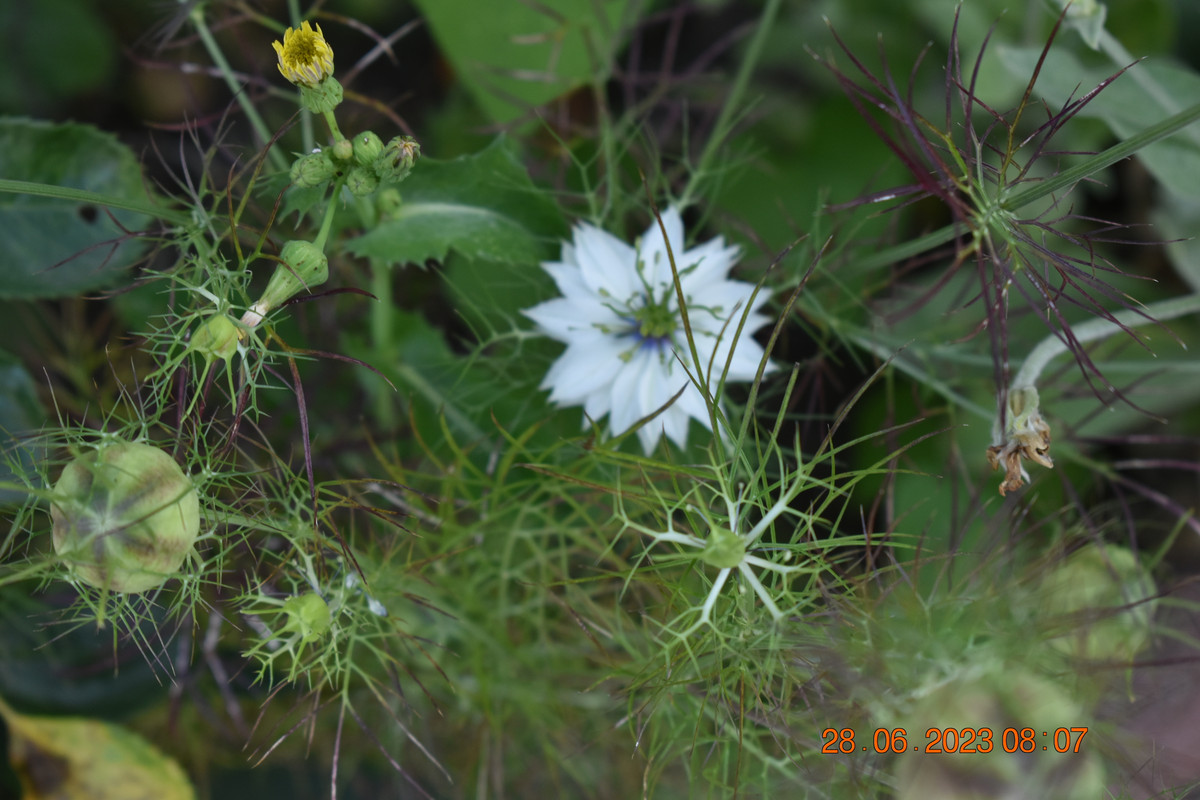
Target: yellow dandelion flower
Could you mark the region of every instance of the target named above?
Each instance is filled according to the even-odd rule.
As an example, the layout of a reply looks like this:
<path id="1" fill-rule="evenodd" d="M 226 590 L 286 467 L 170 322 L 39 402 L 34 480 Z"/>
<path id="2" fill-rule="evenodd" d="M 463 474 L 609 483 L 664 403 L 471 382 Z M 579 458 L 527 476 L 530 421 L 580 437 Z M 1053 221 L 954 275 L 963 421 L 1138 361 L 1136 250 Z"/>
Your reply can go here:
<path id="1" fill-rule="evenodd" d="M 324 38 L 319 25 L 314 30 L 308 21 L 304 21 L 300 29 L 286 28 L 283 42 L 275 41 L 273 46 L 278 56 L 278 68 L 282 75 L 293 84 L 311 87 L 315 87 L 332 74 L 334 68 L 333 51 Z"/>

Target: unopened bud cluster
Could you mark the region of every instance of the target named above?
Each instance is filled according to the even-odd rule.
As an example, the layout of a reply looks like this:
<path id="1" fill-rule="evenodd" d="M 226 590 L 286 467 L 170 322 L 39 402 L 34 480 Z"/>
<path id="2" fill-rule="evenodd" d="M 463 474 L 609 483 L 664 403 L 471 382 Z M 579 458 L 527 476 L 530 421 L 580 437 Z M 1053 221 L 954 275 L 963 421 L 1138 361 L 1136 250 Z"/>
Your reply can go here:
<path id="1" fill-rule="evenodd" d="M 330 147 L 297 158 L 292 167 L 290 175 L 293 184 L 304 189 L 323 186 L 335 178 L 345 175 L 345 185 L 354 196 L 369 195 L 381 187 L 387 187 L 398 183 L 408 176 L 420 153 L 420 147 L 411 136 L 397 136 L 385 144 L 375 132 L 367 131 L 352 138 L 340 140 Z"/>

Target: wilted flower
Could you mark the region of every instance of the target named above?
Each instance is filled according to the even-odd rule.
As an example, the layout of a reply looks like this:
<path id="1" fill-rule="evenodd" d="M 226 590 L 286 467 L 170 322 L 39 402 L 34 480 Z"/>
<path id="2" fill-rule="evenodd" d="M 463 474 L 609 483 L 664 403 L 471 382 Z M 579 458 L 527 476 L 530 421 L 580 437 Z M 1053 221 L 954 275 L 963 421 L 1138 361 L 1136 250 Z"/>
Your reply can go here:
<path id="1" fill-rule="evenodd" d="M 333 51 L 324 38 L 319 25 L 314 30 L 308 21 L 304 21 L 300 29 L 286 28 L 283 42 L 275 41 L 273 46 L 278 56 L 278 68 L 282 75 L 291 83 L 303 86 L 315 87 L 332 74 L 334 68 Z"/>
<path id="2" fill-rule="evenodd" d="M 1008 392 L 1008 406 L 1004 431 L 1001 435 L 997 426 L 994 445 L 988 448 L 987 455 L 990 465 L 996 470 L 1003 461 L 1006 471 L 1006 476 L 999 489 L 1002 496 L 1008 491 L 1020 488 L 1029 479 L 1021 459 L 1029 459 L 1048 468 L 1053 468 L 1053 463 L 1049 455 L 1051 433 L 1050 428 L 1040 414 L 1038 393 L 1035 387 L 1025 386 Z"/>
<path id="3" fill-rule="evenodd" d="M 668 403 L 682 389 L 677 401 L 637 432 L 647 454 L 654 449 L 662 433 L 682 448 L 686 445 L 689 417 L 712 427 L 704 398 L 676 356 L 694 373 L 667 249 L 674 254 L 689 322 L 699 356 L 699 368 L 715 384 L 729 359 L 728 381 L 753 380 L 764 352 L 748 335 L 770 320 L 758 312 L 769 296 L 764 291 L 753 298 L 754 285 L 726 279 L 739 251 L 719 237 L 685 251 L 683 222 L 677 209 L 671 208 L 661 215 L 668 241 L 655 221 L 633 247 L 593 225 L 581 224 L 574 229 L 572 242 L 563 244 L 561 261 L 542 264 L 564 295 L 523 311 L 545 334 L 567 344 L 567 348 L 548 372 L 540 388 L 551 390 L 550 401 L 563 405 L 582 405 L 587 418 L 597 420 L 608 414 L 611 431 L 617 435 Z M 749 303 L 742 339 L 735 344 L 739 323 Z"/>

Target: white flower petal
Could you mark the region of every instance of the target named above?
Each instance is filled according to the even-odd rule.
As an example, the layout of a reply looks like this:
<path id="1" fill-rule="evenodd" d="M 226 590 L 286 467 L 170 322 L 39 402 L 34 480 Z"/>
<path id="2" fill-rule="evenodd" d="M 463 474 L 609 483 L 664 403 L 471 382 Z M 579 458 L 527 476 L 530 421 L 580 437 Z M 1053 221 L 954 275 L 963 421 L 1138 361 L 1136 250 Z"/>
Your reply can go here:
<path id="1" fill-rule="evenodd" d="M 589 424 L 589 420 L 596 421 L 600 420 L 612 410 L 612 393 L 605 388 L 591 393 L 585 400 L 583 404 L 585 416 L 583 422 L 584 428 Z"/>
<path id="2" fill-rule="evenodd" d="M 686 293 L 693 287 L 702 287 L 714 281 L 723 281 L 739 257 L 740 249 L 736 246 L 726 247 L 721 236 L 695 247 L 683 254 L 682 260 L 677 254 L 677 266 L 680 270 L 680 277 Z"/>
<path id="3" fill-rule="evenodd" d="M 711 430 L 711 422 L 708 412 L 707 405 L 701 392 L 693 383 L 689 388 L 679 399 L 672 409 L 677 409 L 685 416 L 701 422 L 707 429 Z"/>
<path id="4" fill-rule="evenodd" d="M 686 448 L 689 420 L 689 415 L 684 411 L 680 410 L 679 403 L 689 392 L 685 391 L 678 401 L 657 418 L 656 422 L 661 421 L 663 433 L 681 449 Z"/>
<path id="5" fill-rule="evenodd" d="M 612 401 L 611 406 L 610 429 L 615 436 L 624 433 L 638 419 L 644 416 L 638 397 L 638 387 L 649 364 L 650 359 L 657 357 L 648 349 L 638 349 L 614 379 L 611 390 Z"/>
<path id="6" fill-rule="evenodd" d="M 678 393 L 678 399 L 637 432 L 642 447 L 649 455 L 664 436 L 683 449 L 693 418 L 709 429 L 711 421 L 705 401 L 698 387 L 690 383 L 687 372 L 712 371 L 707 380 L 716 381 L 729 360 L 728 382 L 754 379 L 764 351 L 749 335 L 772 321 L 759 311 L 770 297 L 763 289 L 750 304 L 755 285 L 727 278 L 740 250 L 718 237 L 684 252 L 685 235 L 680 211 L 672 206 L 661 214 L 666 240 L 656 219 L 640 239 L 636 250 L 603 230 L 587 224 L 575 226 L 572 242 L 563 243 L 560 261 L 542 263 L 563 296 L 522 311 L 547 335 L 566 343 L 566 349 L 551 366 L 542 383 L 554 404 L 582 406 L 587 419 L 598 421 L 607 415 L 612 434 L 623 434 L 640 419 L 654 413 Z M 688 369 L 652 342 L 642 342 L 631 330 L 631 317 L 638 309 L 667 302 L 667 309 L 676 309 L 667 246 L 668 240 L 676 260 L 701 363 L 694 366 L 683 341 L 682 327 L 677 310 L 673 339 Z M 659 311 L 644 320 L 656 331 L 671 320 Z M 745 322 L 740 340 L 732 347 L 737 325 L 744 314 Z"/>
<path id="7" fill-rule="evenodd" d="M 565 298 L 555 298 L 528 309 L 524 309 L 521 313 L 535 322 L 545 334 L 560 341 L 569 342 L 581 336 L 599 333 L 600 326 L 612 327 L 625 325 L 612 310 L 598 303 L 584 304 Z"/>
<path id="8" fill-rule="evenodd" d="M 634 271 L 637 251 L 616 237 L 596 227 L 582 223 L 574 231 L 575 257 L 580 268 L 583 281 L 599 295 L 617 301 L 624 301 L 641 290 Z"/>
<path id="9" fill-rule="evenodd" d="M 657 296 L 661 296 L 662 288 L 673 283 L 670 260 L 658 220 L 654 219 L 641 239 L 638 256 L 643 268 L 643 276 Z M 671 253 L 675 256 L 677 269 L 683 266 L 680 260 L 684 253 L 685 239 L 683 224 L 678 210 L 673 206 L 661 213 L 662 226 L 666 231 L 670 241 Z"/>
<path id="10" fill-rule="evenodd" d="M 605 392 L 624 364 L 619 355 L 629 347 L 629 341 L 597 333 L 571 342 L 564 353 L 553 363 L 542 384 L 542 388 L 552 388 L 550 401 L 566 405 L 578 405 L 584 402 L 590 394 L 599 390 Z"/>
<path id="11" fill-rule="evenodd" d="M 562 262 L 543 262 L 542 267 L 554 280 L 557 287 L 564 297 L 580 302 L 585 301 L 594 303 L 598 300 L 598 296 L 584 281 L 578 265 L 564 261 Z"/>
<path id="12" fill-rule="evenodd" d="M 686 380 L 678 369 L 668 372 L 668 366 L 656 348 L 644 347 L 637 351 L 612 383 L 612 413 L 610 424 L 613 434 L 624 433 L 640 419 L 652 413 L 662 406 L 685 385 Z M 639 435 L 648 453 L 656 445 L 662 429 L 661 416 L 645 426 L 651 433 Z"/>

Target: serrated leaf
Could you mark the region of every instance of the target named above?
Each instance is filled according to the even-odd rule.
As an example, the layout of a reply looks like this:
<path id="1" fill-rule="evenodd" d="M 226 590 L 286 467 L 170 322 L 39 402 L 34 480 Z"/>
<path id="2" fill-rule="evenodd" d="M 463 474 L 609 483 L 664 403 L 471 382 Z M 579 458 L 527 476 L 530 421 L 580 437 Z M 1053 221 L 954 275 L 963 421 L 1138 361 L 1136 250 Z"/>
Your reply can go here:
<path id="1" fill-rule="evenodd" d="M 480 106 L 496 123 L 509 121 L 587 82 L 599 67 L 595 62 L 614 50 L 629 0 L 540 0 L 536 2 L 510 2 L 480 3 L 476 0 L 417 0 L 417 4 L 440 46 Z"/>
<path id="2" fill-rule="evenodd" d="M 1189 69 L 1159 60 L 1138 63 L 1096 96 L 1079 112 L 1080 116 L 1100 118 L 1118 137 L 1127 138 L 1200 102 L 1200 75 Z M 1139 151 L 1138 156 L 1149 170 L 1162 184 L 1183 197 L 1200 198 L 1200 126 L 1193 125 Z M 1034 90 L 1056 110 L 1070 99 L 1077 99 L 1116 72 L 1116 68 L 1087 68 L 1070 53 L 1059 48 L 1050 50 Z M 1001 46 L 999 50 L 1001 61 L 1012 74 L 1027 79 L 1041 54 L 1041 48 L 1024 48 Z"/>
<path id="3" fill-rule="evenodd" d="M 148 225 L 148 216 L 128 211 L 111 211 L 91 204 L 54 198 L 7 193 L 0 196 L 0 296 L 22 298 L 53 297 L 78 294 L 113 284 L 144 249 L 143 243 L 131 237 L 128 231 L 137 231 Z M 81 189 L 145 204 L 146 194 L 140 167 L 132 152 L 112 136 L 87 125 L 55 124 L 24 119 L 0 119 L 0 178 Z"/>
<path id="4" fill-rule="evenodd" d="M 397 213 L 370 231 L 348 242 L 350 253 L 397 265 L 443 260 L 452 249 L 469 258 L 512 264 L 534 264 L 553 255 L 567 228 L 557 205 L 534 185 L 506 139 L 499 137 L 483 151 L 449 161 L 422 159 L 401 187 L 403 201 Z"/>
<path id="5" fill-rule="evenodd" d="M 190 800 L 195 797 L 194 790 L 180 766 L 141 737 L 116 725 L 91 719 L 42 717 L 21 715 L 0 702 L 0 714 L 8 728 L 8 758 L 21 783 L 26 800 Z"/>

